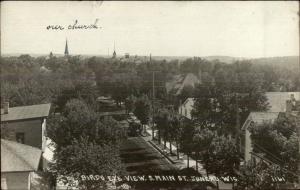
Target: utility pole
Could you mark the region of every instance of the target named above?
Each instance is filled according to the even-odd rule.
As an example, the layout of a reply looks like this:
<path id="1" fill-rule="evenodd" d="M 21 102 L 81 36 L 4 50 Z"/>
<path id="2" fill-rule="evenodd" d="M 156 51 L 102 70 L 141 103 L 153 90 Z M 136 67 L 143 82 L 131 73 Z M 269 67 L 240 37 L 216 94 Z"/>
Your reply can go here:
<path id="1" fill-rule="evenodd" d="M 158 71 L 154 71 L 153 69 L 152 74 L 152 140 L 154 140 L 154 124 L 155 126 L 154 119 L 154 109 L 155 93 L 155 72 L 159 72 Z M 152 62 L 151 53 L 150 56 L 149 61 L 150 59 L 150 64 L 152 64 Z"/>
<path id="2" fill-rule="evenodd" d="M 297 129 L 298 141 L 298 153 L 300 156 L 300 115 L 297 115 L 296 118 Z M 300 160 L 298 160 L 298 166 L 297 170 L 298 169 L 297 173 L 298 177 L 298 187 L 296 188 L 300 188 Z"/>
<path id="3" fill-rule="evenodd" d="M 237 149 L 240 150 L 240 142 L 239 138 L 240 134 L 240 118 L 239 109 L 239 105 L 238 94 L 239 96 L 238 90 L 239 92 L 238 85 L 238 74 L 235 74 L 235 81 L 236 85 L 235 90 L 236 92 L 234 94 L 235 102 L 236 106 L 235 104 L 236 112 L 236 126 L 235 137 Z"/>
<path id="4" fill-rule="evenodd" d="M 155 92 L 155 88 L 154 84 L 155 80 L 155 73 L 153 70 L 152 75 L 152 140 L 154 140 L 154 106 Z"/>
<path id="5" fill-rule="evenodd" d="M 298 153 L 300 156 L 300 116 L 298 113 L 297 118 L 297 127 L 298 143 Z M 298 171 L 297 170 L 298 177 L 298 188 L 300 188 L 300 160 L 298 160 L 298 169 L 297 167 Z M 299 77 L 300 75 L 300 62 L 298 59 L 299 67 Z M 300 3 L 298 3 L 298 9 L 299 7 L 298 11 L 300 8 Z M 298 16 L 300 16 L 300 12 L 298 12 Z M 300 18 L 299 20 L 299 27 L 300 25 Z"/>
<path id="6" fill-rule="evenodd" d="M 235 93 L 236 109 L 236 138 L 235 136 L 236 141 L 237 149 L 240 150 L 240 137 L 239 139 L 240 133 L 240 117 L 239 110 L 238 97 L 238 93 Z"/>

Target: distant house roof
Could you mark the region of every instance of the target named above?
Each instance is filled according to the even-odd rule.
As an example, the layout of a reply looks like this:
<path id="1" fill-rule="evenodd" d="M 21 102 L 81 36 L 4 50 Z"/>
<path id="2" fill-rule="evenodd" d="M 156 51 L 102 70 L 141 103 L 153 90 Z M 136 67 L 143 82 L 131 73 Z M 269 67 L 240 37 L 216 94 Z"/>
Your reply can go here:
<path id="1" fill-rule="evenodd" d="M 242 130 L 246 129 L 251 121 L 257 124 L 263 124 L 265 122 L 269 122 L 273 123 L 278 117 L 279 116 L 279 112 L 251 112 L 248 117 L 244 124 L 243 125 Z"/>
<path id="2" fill-rule="evenodd" d="M 289 100 L 290 100 L 292 94 L 294 95 L 295 99 L 299 101 L 300 99 L 300 92 L 266 92 L 266 96 L 268 100 L 270 107 L 269 112 L 285 112 L 286 110 L 286 101 Z"/>
<path id="3" fill-rule="evenodd" d="M 181 92 L 185 86 L 190 86 L 195 87 L 196 84 L 200 84 L 201 82 L 196 75 L 192 73 L 189 73 L 185 75 L 175 75 L 172 80 L 166 83 L 166 87 L 167 93 L 174 91 L 174 94 L 177 95 L 181 94 Z"/>
<path id="4" fill-rule="evenodd" d="M 115 103 L 115 101 L 110 97 L 101 96 L 97 98 L 96 101 L 100 103 L 110 105 L 114 105 Z"/>
<path id="5" fill-rule="evenodd" d="M 188 98 L 184 101 L 183 105 L 188 104 L 186 103 L 191 103 L 189 104 L 194 105 L 195 101 L 195 98 Z"/>
<path id="6" fill-rule="evenodd" d="M 279 112 L 252 112 L 251 111 L 250 116 L 252 120 L 253 121 L 259 124 L 263 124 L 261 123 L 266 122 L 270 121 L 273 122 L 277 117 L 278 119 Z"/>
<path id="7" fill-rule="evenodd" d="M 44 66 L 41 66 L 40 68 L 40 72 L 43 72 L 48 73 L 52 71 Z"/>
<path id="8" fill-rule="evenodd" d="M 42 151 L 40 149 L 27 145 L 22 144 L 15 142 L 2 139 L 1 140 L 1 172 L 12 172 L 33 171 L 37 171 L 39 164 L 41 156 Z"/>
<path id="9" fill-rule="evenodd" d="M 14 107 L 10 107 L 9 110 L 8 114 L 4 114 L 4 110 L 2 108 L 1 111 L 1 122 L 6 121 L 13 121 L 17 120 L 30 119 L 48 117 L 51 105 L 52 104 L 41 104 L 37 105 L 23 106 Z"/>

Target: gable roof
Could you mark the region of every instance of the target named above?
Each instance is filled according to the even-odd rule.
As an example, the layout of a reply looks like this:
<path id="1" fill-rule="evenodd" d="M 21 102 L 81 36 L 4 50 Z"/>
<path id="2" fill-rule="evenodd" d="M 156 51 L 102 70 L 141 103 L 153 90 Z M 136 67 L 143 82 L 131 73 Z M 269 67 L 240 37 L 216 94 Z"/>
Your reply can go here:
<path id="1" fill-rule="evenodd" d="M 195 98 L 187 98 L 182 105 L 179 106 L 186 105 L 187 103 L 191 103 L 189 104 L 194 105 L 195 101 Z"/>
<path id="2" fill-rule="evenodd" d="M 278 117 L 279 116 L 279 112 L 251 112 L 248 117 L 244 123 L 242 127 L 242 130 L 244 130 L 248 127 L 251 122 L 251 121 L 257 124 L 263 124 L 265 122 L 269 122 L 273 123 Z"/>
<path id="3" fill-rule="evenodd" d="M 12 172 L 33 171 L 37 171 L 39 164 L 41 156 L 42 151 L 40 149 L 26 145 L 15 142 L 2 139 L 1 140 L 1 172 Z"/>
<path id="4" fill-rule="evenodd" d="M 291 94 L 293 94 L 296 100 L 300 100 L 300 92 L 266 92 L 266 96 L 268 100 L 270 107 L 269 112 L 285 112 L 286 110 L 286 101 L 291 99 Z"/>
<path id="5" fill-rule="evenodd" d="M 3 109 L 1 109 L 1 122 L 4 121 L 11 121 L 27 119 L 39 118 L 46 117 L 49 115 L 51 104 L 37 104 L 39 105 L 22 106 L 14 107 L 10 107 L 9 110 L 8 114 L 3 114 Z"/>
<path id="6" fill-rule="evenodd" d="M 250 114 L 251 120 L 255 122 L 255 123 L 262 124 L 263 122 L 267 122 L 269 121 L 273 122 L 274 120 L 278 118 L 279 112 L 251 112 Z"/>
<path id="7" fill-rule="evenodd" d="M 175 75 L 172 80 L 166 83 L 166 89 L 167 93 L 174 91 L 175 96 L 176 95 L 179 95 L 185 86 L 190 86 L 195 87 L 196 84 L 201 84 L 201 82 L 196 75 L 192 73 L 189 73 L 185 75 Z"/>

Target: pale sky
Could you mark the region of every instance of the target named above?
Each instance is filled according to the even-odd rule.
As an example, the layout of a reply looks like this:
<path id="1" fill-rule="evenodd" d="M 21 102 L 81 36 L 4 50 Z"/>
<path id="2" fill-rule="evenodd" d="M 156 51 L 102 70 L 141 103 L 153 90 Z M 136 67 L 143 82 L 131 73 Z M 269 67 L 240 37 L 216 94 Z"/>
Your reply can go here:
<path id="1" fill-rule="evenodd" d="M 126 53 L 133 55 L 147 55 L 151 54 L 155 56 L 208 56 L 217 55 L 241 57 L 263 57 L 299 55 L 299 19 L 298 12 L 299 6 L 297 1 L 288 1 L 272 2 L 268 1 L 252 2 L 235 1 L 231 2 L 212 1 L 204 2 L 173 2 L 169 1 L 161 2 L 136 2 L 132 1 L 118 2 L 100 2 L 82 1 L 73 2 L 69 1 L 53 2 L 32 2 L 28 1 L 12 2 L 1 2 L 1 53 L 26 53 L 49 54 L 50 51 L 61 54 L 64 52 L 65 40 L 68 39 L 70 54 L 92 54 L 107 55 L 109 50 L 111 55 L 115 41 L 117 54 L 122 56 Z M 78 30 L 67 30 L 57 31 L 45 29 L 49 25 L 61 25 L 65 27 L 73 23 L 77 19 L 79 23 L 88 25 L 94 23 L 96 18 L 100 19 L 97 25 L 102 29 Z"/>

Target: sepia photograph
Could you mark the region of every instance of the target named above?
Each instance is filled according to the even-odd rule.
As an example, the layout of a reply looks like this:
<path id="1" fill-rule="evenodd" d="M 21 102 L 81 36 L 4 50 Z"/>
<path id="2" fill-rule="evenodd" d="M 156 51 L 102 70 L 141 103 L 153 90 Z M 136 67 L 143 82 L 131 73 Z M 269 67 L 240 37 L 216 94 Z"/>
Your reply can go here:
<path id="1" fill-rule="evenodd" d="M 1 46 L 0 50 L 1 86 L 1 190 L 293 190 L 300 189 L 300 73 L 299 50 L 300 5 L 298 1 L 1 1 Z"/>

